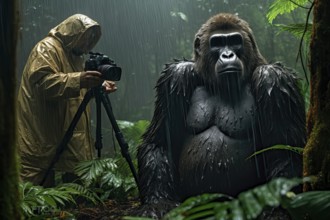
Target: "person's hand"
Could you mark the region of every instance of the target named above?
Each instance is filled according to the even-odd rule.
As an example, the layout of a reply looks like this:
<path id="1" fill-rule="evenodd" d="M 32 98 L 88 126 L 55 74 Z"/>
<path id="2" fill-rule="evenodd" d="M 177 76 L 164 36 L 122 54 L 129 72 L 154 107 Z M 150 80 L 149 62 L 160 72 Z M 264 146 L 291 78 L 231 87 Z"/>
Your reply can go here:
<path id="1" fill-rule="evenodd" d="M 103 90 L 104 88 L 105 93 L 108 93 L 115 92 L 117 89 L 115 82 L 106 80 L 102 83 Z"/>
<path id="2" fill-rule="evenodd" d="M 96 71 L 85 71 L 87 72 L 82 72 L 80 76 L 80 87 L 83 88 L 90 88 L 95 87 L 101 85 L 104 80 L 101 78 L 102 74 L 100 72 Z"/>

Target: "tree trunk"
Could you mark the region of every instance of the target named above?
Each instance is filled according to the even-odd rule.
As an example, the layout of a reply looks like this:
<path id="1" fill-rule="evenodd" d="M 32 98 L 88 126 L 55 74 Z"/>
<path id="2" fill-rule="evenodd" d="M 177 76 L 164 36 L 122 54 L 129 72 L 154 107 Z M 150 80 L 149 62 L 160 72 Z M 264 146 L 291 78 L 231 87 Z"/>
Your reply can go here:
<path id="1" fill-rule="evenodd" d="M 304 176 L 310 176 L 312 175 L 317 177 L 317 182 L 310 184 L 306 184 L 304 188 L 305 191 L 314 190 L 330 190 L 330 57 L 329 53 L 330 49 L 330 0 L 315 0 L 312 37 L 310 48 L 311 56 L 310 68 L 311 76 L 311 98 L 310 107 L 307 118 L 307 123 L 308 141 L 304 151 Z"/>
<path id="2" fill-rule="evenodd" d="M 16 138 L 16 116 L 15 111 L 16 95 L 15 91 L 16 77 L 15 71 L 16 67 L 15 59 L 16 59 L 17 21 L 16 12 L 16 0 L 12 0 L 8 1 L 0 1 L 0 72 L 1 70 L 0 79 L 0 175 L 2 179 L 0 182 L 0 219 L 21 219 L 20 196 L 18 186 L 18 177 L 17 154 L 15 136 Z"/>

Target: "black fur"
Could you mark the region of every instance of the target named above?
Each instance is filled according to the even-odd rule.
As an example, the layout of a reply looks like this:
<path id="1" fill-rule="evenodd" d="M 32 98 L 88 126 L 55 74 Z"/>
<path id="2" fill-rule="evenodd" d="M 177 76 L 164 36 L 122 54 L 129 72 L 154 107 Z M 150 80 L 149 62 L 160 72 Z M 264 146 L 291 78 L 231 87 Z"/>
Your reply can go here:
<path id="1" fill-rule="evenodd" d="M 252 33 L 247 23 L 236 16 L 228 14 L 218 14 L 207 21 L 196 34 L 195 45 L 195 54 L 193 60 L 177 60 L 170 64 L 166 65 L 156 85 L 157 94 L 154 115 L 150 125 L 143 137 L 143 142 L 138 151 L 139 179 L 139 186 L 143 205 L 146 206 L 147 214 L 155 217 L 160 216 L 180 202 L 190 196 L 206 192 L 217 192 L 235 196 L 242 191 L 265 182 L 271 178 L 279 176 L 291 177 L 296 176 L 301 176 L 301 157 L 292 153 L 285 151 L 274 150 L 248 160 L 246 158 L 258 150 L 278 144 L 290 145 L 299 147 L 303 147 L 305 143 L 305 111 L 303 99 L 297 85 L 297 78 L 293 71 L 278 63 L 268 64 L 259 52 Z M 213 32 L 220 33 L 225 30 L 228 34 L 228 30 L 238 32 L 243 36 L 244 44 L 244 54 L 238 58 L 244 63 L 244 70 L 240 75 L 216 76 L 214 68 L 216 61 L 210 54 L 208 39 Z"/>

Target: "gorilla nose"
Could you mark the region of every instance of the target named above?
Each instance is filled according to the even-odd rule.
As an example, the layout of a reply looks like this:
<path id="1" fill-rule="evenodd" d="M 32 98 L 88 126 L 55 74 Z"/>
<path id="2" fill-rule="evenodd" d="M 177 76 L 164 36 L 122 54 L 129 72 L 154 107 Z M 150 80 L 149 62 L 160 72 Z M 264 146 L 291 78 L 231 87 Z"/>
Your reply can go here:
<path id="1" fill-rule="evenodd" d="M 236 56 L 234 52 L 229 50 L 226 50 L 222 52 L 220 56 L 220 58 L 222 61 L 223 62 L 231 62 L 235 60 L 236 58 Z"/>

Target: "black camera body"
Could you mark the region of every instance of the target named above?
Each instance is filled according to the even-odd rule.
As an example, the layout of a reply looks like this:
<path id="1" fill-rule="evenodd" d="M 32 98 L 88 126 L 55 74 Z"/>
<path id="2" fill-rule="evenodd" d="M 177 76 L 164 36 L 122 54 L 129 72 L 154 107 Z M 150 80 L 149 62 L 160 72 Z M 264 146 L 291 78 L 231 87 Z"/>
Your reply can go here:
<path id="1" fill-rule="evenodd" d="M 94 70 L 100 72 L 102 75 L 103 80 L 118 81 L 121 79 L 121 68 L 117 66 L 113 60 L 112 60 L 107 56 L 101 53 L 99 53 L 89 52 L 90 56 L 88 60 L 86 60 L 85 65 L 85 71 L 90 70 Z"/>

